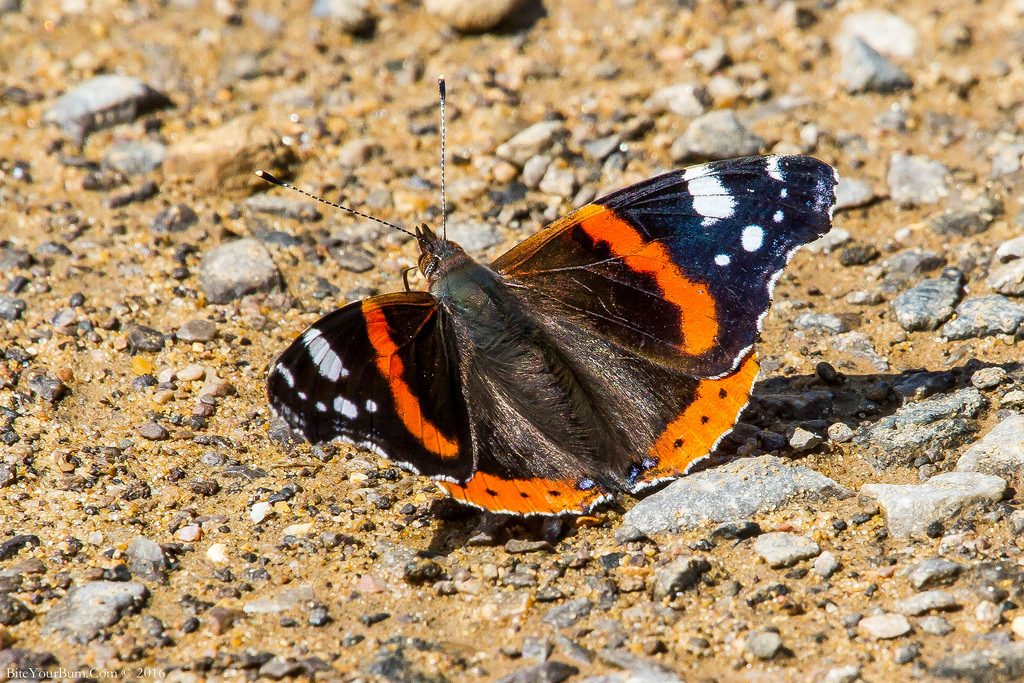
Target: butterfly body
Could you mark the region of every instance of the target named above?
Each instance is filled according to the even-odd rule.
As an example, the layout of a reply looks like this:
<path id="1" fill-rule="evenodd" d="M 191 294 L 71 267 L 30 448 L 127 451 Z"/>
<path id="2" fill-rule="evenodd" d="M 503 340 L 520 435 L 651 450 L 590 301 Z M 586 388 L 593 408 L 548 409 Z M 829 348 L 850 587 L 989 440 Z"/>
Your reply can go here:
<path id="1" fill-rule="evenodd" d="M 271 404 L 290 424 L 312 442 L 338 438 L 381 451 L 408 469 L 433 478 L 454 498 L 488 509 L 523 514 L 585 511 L 605 498 L 683 474 L 696 461 L 708 455 L 734 425 L 747 401 L 759 367 L 752 347 L 769 306 L 775 279 L 796 248 L 828 230 L 836 175 L 829 166 L 808 157 L 750 157 L 672 172 L 610 195 L 559 219 L 490 264 L 478 263 L 458 246 L 422 225 L 416 232 L 428 291 L 383 295 L 350 304 L 324 317 L 302 334 L 274 365 L 267 380 Z"/>

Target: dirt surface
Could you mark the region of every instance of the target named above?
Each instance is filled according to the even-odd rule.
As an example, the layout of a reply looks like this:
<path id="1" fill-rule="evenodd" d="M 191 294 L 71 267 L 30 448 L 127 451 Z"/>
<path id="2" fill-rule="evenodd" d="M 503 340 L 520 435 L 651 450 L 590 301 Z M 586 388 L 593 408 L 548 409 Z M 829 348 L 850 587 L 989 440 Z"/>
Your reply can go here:
<path id="1" fill-rule="evenodd" d="M 462 34 L 417 3 L 374 3 L 362 23 L 311 15 L 309 3 L 64 0 L 0 4 L 0 297 L 0 429 L 0 677 L 41 666 L 108 677 L 210 678 L 299 677 L 402 680 L 559 680 L 609 674 L 620 680 L 686 680 L 893 680 L 961 675 L 1000 681 L 1024 670 L 1018 541 L 1014 535 L 1015 481 L 980 508 L 946 510 L 926 532 L 898 539 L 885 510 L 859 488 L 867 483 L 916 483 L 953 468 L 965 449 L 1022 407 L 1021 343 L 1012 333 L 951 340 L 940 330 L 906 331 L 892 312 L 897 295 L 950 266 L 964 273 L 967 298 L 993 293 L 998 248 L 1019 234 L 1024 19 L 1015 2 L 803 3 L 548 2 L 521 7 L 499 28 Z M 558 215 L 608 191 L 702 158 L 673 146 L 700 111 L 674 111 L 654 97 L 667 85 L 694 84 L 700 110 L 731 109 L 768 152 L 813 154 L 867 187 L 867 196 L 834 216 L 849 240 L 799 252 L 780 280 L 759 348 L 764 367 L 751 409 L 717 460 L 773 454 L 829 476 L 852 495 L 820 501 L 800 499 L 752 515 L 761 530 L 797 532 L 837 558 L 838 570 L 824 577 L 815 558 L 774 570 L 754 553 L 755 538 L 727 539 L 713 527 L 631 535 L 622 517 L 637 502 L 625 497 L 587 517 L 556 522 L 496 520 L 446 501 L 433 484 L 348 445 L 314 448 L 289 441 L 272 425 L 263 387 L 268 364 L 308 323 L 348 301 L 401 288 L 401 271 L 415 264 L 416 247 L 399 235 L 259 184 L 251 170 L 265 166 L 316 192 L 404 225 L 437 224 L 439 175 L 435 76 L 449 79 L 449 204 L 453 229 L 484 258 L 495 256 Z M 912 616 L 908 633 L 877 638 L 857 622 L 915 593 L 905 574 L 916 563 L 939 554 L 961 565 L 945 635 Z M 898 15 L 910 35 L 869 14 L 872 40 L 913 82 L 892 92 L 850 92 L 843 86 L 845 19 L 873 9 Z M 100 73 L 134 77 L 153 89 L 76 130 L 47 117 L 61 96 Z M 272 260 L 270 276 L 223 304 L 199 271 L 212 249 L 251 236 Z M 903 448 L 870 436 L 871 427 L 915 404 L 974 390 L 985 404 L 967 415 L 938 412 L 935 442 Z M 923 155 L 946 168 L 940 197 L 904 201 L 891 171 L 896 153 Z M 74 590 L 103 582 L 143 587 L 142 596 L 85 612 L 109 618 L 91 630 L 67 610 Z M 709 565 L 695 585 L 654 600 L 656 579 L 679 557 L 702 557 Z M 498 149 L 517 133 L 544 119 L 564 124 L 536 149 Z M 993 201 L 966 216 L 967 228 L 943 229 L 936 218 L 980 195 Z M 951 655 L 990 648 L 999 652 L 974 669 L 956 667 Z M 902 272 L 893 255 L 935 252 Z M 1006 370 L 993 386 L 974 376 L 986 366 Z M 522 169 L 551 163 L 539 183 Z M 248 200 L 265 192 L 285 201 L 271 205 Z M 797 427 L 817 437 L 804 449 Z"/>

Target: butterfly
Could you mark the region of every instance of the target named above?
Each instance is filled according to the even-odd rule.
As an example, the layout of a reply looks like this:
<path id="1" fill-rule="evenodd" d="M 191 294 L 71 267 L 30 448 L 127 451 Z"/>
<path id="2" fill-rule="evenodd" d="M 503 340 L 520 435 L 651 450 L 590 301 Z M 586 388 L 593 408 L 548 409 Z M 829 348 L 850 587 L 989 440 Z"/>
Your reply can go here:
<path id="1" fill-rule="evenodd" d="M 521 515 L 583 513 L 616 494 L 631 493 L 681 475 L 712 452 L 737 423 L 759 371 L 755 345 L 780 272 L 797 249 L 830 230 L 837 178 L 834 168 L 812 157 L 776 155 L 730 159 L 669 172 L 614 192 L 551 223 L 487 265 L 423 223 L 413 232 L 420 250 L 418 266 L 429 288 L 374 296 L 333 311 L 310 326 L 271 364 L 267 385 L 271 409 L 310 442 L 340 440 L 384 455 L 408 471 L 432 478 L 455 500 L 487 510 Z M 261 178 L 290 186 L 261 171 Z"/>

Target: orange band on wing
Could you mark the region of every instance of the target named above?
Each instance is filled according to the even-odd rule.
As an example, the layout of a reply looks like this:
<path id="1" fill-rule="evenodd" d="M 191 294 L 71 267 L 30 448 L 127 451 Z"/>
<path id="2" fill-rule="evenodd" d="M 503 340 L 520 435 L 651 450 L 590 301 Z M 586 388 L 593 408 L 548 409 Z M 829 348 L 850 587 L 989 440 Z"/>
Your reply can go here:
<path id="1" fill-rule="evenodd" d="M 459 456 L 459 448 L 457 443 L 443 434 L 424 416 L 419 399 L 413 394 L 404 378 L 404 364 L 398 353 L 399 348 L 392 338 L 389 325 L 381 308 L 368 299 L 361 302 L 369 341 L 377 353 L 376 365 L 388 384 L 394 399 L 394 405 L 396 412 L 408 431 L 422 443 L 423 447 L 442 458 L 453 458 Z"/>
<path id="2" fill-rule="evenodd" d="M 755 353 L 751 352 L 734 373 L 719 379 L 705 379 L 699 382 L 692 403 L 675 419 L 668 425 L 652 447 L 650 452 L 658 461 L 654 468 L 645 472 L 642 477 L 643 482 L 681 474 L 696 460 L 709 454 L 716 442 L 734 426 L 741 411 L 746 405 L 759 368 Z"/>
<path id="3" fill-rule="evenodd" d="M 630 224 L 616 216 L 614 212 L 596 204 L 590 204 L 570 215 L 593 240 L 606 242 L 613 255 L 619 258 L 634 271 L 652 276 L 662 291 L 665 299 L 678 307 L 681 319 L 682 348 L 688 355 L 701 355 L 713 347 L 719 329 L 714 298 L 705 285 L 691 280 L 676 266 L 668 249 L 658 241 L 647 241 Z"/>
<path id="4" fill-rule="evenodd" d="M 596 487 L 585 490 L 578 489 L 574 483 L 537 478 L 508 480 L 478 471 L 464 485 L 444 481 L 437 482 L 447 493 L 457 500 L 493 511 L 502 511 L 520 514 L 543 513 L 554 514 L 571 511 L 583 512 L 600 500 L 603 494 Z"/>

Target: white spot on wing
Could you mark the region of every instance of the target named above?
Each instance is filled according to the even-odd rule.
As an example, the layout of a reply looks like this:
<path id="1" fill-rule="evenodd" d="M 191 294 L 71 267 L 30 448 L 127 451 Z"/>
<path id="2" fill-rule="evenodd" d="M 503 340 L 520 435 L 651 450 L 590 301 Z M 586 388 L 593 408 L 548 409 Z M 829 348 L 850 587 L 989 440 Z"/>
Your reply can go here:
<path id="1" fill-rule="evenodd" d="M 787 198 L 788 196 L 788 188 L 782 188 L 780 191 L 780 197 L 783 198 Z"/>
<path id="2" fill-rule="evenodd" d="M 323 377 L 331 381 L 336 381 L 341 377 L 348 375 L 348 371 L 344 367 L 341 359 L 331 348 L 329 343 L 316 328 L 310 328 L 303 335 L 303 339 L 312 360 Z"/>
<path id="3" fill-rule="evenodd" d="M 696 213 L 705 218 L 712 218 L 723 219 L 732 217 L 735 209 L 735 199 L 716 175 L 709 174 L 688 180 L 688 189 L 692 196 L 693 208 Z"/>
<path id="4" fill-rule="evenodd" d="M 315 405 L 316 408 L 318 412 L 323 412 L 321 413 L 327 412 L 327 405 L 322 402 L 318 401 Z"/>
<path id="5" fill-rule="evenodd" d="M 743 229 L 741 236 L 741 243 L 744 250 L 751 252 L 758 250 L 763 245 L 764 231 L 760 226 L 754 225 L 749 225 Z"/>
<path id="6" fill-rule="evenodd" d="M 731 262 L 731 258 L 726 254 L 717 254 L 714 259 L 715 263 L 720 266 L 727 266 Z"/>
<path id="7" fill-rule="evenodd" d="M 294 377 L 288 368 L 282 365 L 278 365 L 276 368 L 276 371 L 290 388 L 294 388 Z"/>
<path id="8" fill-rule="evenodd" d="M 766 169 L 768 176 L 778 181 L 784 181 L 784 176 L 780 165 L 781 157 L 777 156 L 768 156 L 766 162 Z"/>
<path id="9" fill-rule="evenodd" d="M 782 210 L 778 210 L 774 213 L 773 218 L 774 222 L 781 223 L 784 219 L 784 213 Z"/>
<path id="10" fill-rule="evenodd" d="M 348 418 L 355 418 L 358 414 L 358 408 L 354 403 L 341 396 L 337 396 L 334 402 L 334 407 L 337 412 Z"/>
<path id="11" fill-rule="evenodd" d="M 374 400 L 367 400 L 365 403 L 365 407 L 367 411 L 372 413 L 376 412 L 378 407 Z"/>

